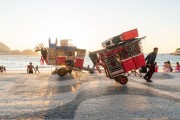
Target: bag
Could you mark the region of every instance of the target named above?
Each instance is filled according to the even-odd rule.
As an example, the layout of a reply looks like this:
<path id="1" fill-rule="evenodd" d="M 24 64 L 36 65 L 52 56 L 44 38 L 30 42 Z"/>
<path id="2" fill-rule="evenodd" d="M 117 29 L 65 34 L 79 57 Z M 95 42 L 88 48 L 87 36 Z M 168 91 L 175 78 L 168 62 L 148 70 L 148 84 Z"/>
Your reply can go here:
<path id="1" fill-rule="evenodd" d="M 147 66 L 143 66 L 140 68 L 140 72 L 143 73 L 147 73 Z"/>

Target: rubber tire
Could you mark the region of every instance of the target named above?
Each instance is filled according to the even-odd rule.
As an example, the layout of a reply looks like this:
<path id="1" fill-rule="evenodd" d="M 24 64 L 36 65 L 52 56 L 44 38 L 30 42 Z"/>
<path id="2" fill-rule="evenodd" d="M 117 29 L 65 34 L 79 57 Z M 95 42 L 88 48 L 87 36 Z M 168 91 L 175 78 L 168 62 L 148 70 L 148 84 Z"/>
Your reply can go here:
<path id="1" fill-rule="evenodd" d="M 67 72 L 66 68 L 62 67 L 60 69 L 59 67 L 58 74 L 59 76 L 63 77 Z"/>
<path id="2" fill-rule="evenodd" d="M 129 79 L 125 76 L 120 76 L 120 84 L 124 85 L 127 84 L 128 80 Z"/>
<path id="3" fill-rule="evenodd" d="M 125 76 L 121 76 L 114 78 L 115 81 L 123 85 L 124 85 L 128 82 L 128 78 Z"/>

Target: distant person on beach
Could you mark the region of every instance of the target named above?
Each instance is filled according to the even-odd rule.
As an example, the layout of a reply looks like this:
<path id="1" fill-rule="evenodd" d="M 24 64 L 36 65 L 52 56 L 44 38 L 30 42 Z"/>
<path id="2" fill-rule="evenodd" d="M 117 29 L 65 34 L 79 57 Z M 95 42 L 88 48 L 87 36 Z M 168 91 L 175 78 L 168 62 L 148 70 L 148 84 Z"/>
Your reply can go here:
<path id="1" fill-rule="evenodd" d="M 168 63 L 166 62 L 164 62 L 163 69 L 164 72 L 170 72 L 170 67 Z"/>
<path id="2" fill-rule="evenodd" d="M 38 64 L 35 68 L 35 73 L 38 71 L 40 74 L 38 67 L 39 69 Z"/>
<path id="3" fill-rule="evenodd" d="M 175 71 L 176 72 L 180 72 L 180 67 L 179 62 L 176 62 Z"/>
<path id="4" fill-rule="evenodd" d="M 33 73 L 33 68 L 35 71 L 35 69 L 31 62 L 30 63 L 27 67 L 27 73 Z"/>
<path id="5" fill-rule="evenodd" d="M 169 68 L 171 73 L 173 70 L 173 69 L 170 62 L 171 61 L 167 61 L 167 65 Z"/>
<path id="6" fill-rule="evenodd" d="M 155 64 L 155 72 L 158 72 L 158 66 L 156 61 Z"/>
<path id="7" fill-rule="evenodd" d="M 153 51 L 154 52 L 149 53 L 147 57 L 145 58 L 146 62 L 147 60 L 146 65 L 149 69 L 146 75 L 143 77 L 146 81 L 147 82 L 152 82 L 151 78 L 153 74 L 155 71 L 155 60 L 158 52 L 158 48 L 156 46 Z"/>
<path id="8" fill-rule="evenodd" d="M 3 70 L 6 74 L 6 67 L 4 65 Z"/>
<path id="9" fill-rule="evenodd" d="M 0 66 L 0 71 L 2 75 L 3 72 L 3 66 Z"/>

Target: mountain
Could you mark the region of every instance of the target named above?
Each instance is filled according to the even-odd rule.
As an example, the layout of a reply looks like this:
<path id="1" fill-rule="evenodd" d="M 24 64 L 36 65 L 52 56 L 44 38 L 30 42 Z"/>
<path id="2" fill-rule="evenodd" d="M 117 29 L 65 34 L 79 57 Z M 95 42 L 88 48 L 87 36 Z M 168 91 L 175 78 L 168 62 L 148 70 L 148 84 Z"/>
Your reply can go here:
<path id="1" fill-rule="evenodd" d="M 11 51 L 9 47 L 4 44 L 5 43 L 0 42 L 0 53 L 2 53 L 7 54 Z"/>
<path id="2" fill-rule="evenodd" d="M 22 53 L 24 55 L 37 55 L 39 54 L 29 49 L 25 49 L 27 50 L 23 50 Z"/>
<path id="3" fill-rule="evenodd" d="M 11 50 L 8 46 L 1 42 L 0 43 L 0 54 L 7 55 L 39 55 L 39 54 L 29 49 L 23 50 L 22 52 L 19 50 L 12 50 L 11 52 Z"/>
<path id="4" fill-rule="evenodd" d="M 11 52 L 10 50 L 10 55 L 22 55 L 22 52 L 18 50 L 12 50 Z"/>

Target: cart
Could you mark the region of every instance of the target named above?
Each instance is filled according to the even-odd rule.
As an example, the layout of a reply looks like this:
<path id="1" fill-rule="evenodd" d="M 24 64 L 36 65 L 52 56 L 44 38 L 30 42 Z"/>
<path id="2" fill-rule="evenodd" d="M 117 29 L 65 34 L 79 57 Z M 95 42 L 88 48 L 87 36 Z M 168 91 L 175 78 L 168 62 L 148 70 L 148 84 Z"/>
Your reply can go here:
<path id="1" fill-rule="evenodd" d="M 46 63 L 47 65 L 51 65 L 56 66 L 56 70 L 55 70 L 58 75 L 62 77 L 63 76 L 67 74 L 72 72 L 72 70 L 81 71 L 83 69 L 84 59 L 86 52 L 86 50 L 84 49 L 80 49 L 75 46 L 69 45 L 68 42 L 70 40 L 64 39 L 60 41 L 60 46 L 56 45 L 58 44 L 58 40 L 56 39 L 55 43 L 51 43 L 51 39 L 49 37 L 49 48 L 44 48 L 44 45 L 42 43 L 37 46 L 34 48 L 36 52 L 41 51 L 42 56 L 40 60 L 42 65 L 43 64 Z"/>
<path id="2" fill-rule="evenodd" d="M 115 44 L 108 44 L 105 49 L 100 50 L 92 52 L 89 53 L 89 56 L 94 65 L 101 74 L 100 66 L 102 66 L 104 69 L 106 76 L 110 78 L 111 79 L 113 79 L 123 85 L 125 85 L 128 81 L 128 76 L 132 74 L 141 76 L 142 77 L 141 73 L 137 71 L 140 67 L 145 66 L 146 63 L 144 58 L 144 54 L 142 53 L 141 40 L 147 37 L 137 38 L 137 28 L 136 30 L 133 30 L 126 32 L 127 38 L 128 39 L 124 40 L 123 41 L 121 37 L 125 34 L 124 33 L 118 36 L 119 40 L 117 39 L 117 35 L 116 37 L 116 41 L 118 41 L 113 43 Z M 105 41 L 106 43 L 110 43 L 110 41 Z M 136 32 L 136 34 L 134 34 L 131 32 Z M 111 41 L 115 38 L 112 38 Z"/>

